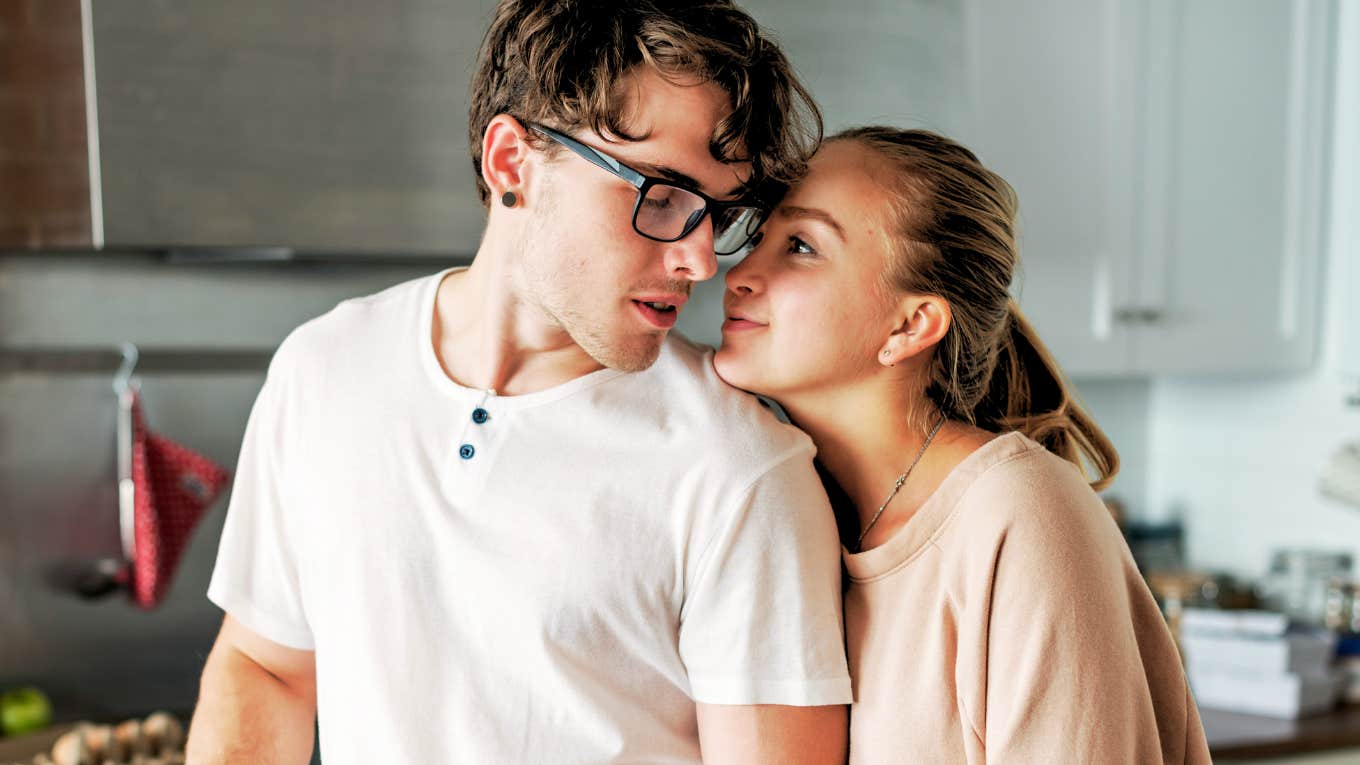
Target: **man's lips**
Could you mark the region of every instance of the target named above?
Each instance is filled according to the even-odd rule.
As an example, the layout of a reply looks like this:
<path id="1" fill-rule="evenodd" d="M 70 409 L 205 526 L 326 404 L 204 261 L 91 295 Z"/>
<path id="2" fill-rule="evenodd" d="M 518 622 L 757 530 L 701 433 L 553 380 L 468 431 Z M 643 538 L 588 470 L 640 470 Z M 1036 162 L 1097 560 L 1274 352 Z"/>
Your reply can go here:
<path id="1" fill-rule="evenodd" d="M 655 328 L 664 329 L 669 329 L 675 325 L 680 311 L 689 297 L 685 295 L 648 294 L 634 297 L 632 302 L 642 317 Z"/>

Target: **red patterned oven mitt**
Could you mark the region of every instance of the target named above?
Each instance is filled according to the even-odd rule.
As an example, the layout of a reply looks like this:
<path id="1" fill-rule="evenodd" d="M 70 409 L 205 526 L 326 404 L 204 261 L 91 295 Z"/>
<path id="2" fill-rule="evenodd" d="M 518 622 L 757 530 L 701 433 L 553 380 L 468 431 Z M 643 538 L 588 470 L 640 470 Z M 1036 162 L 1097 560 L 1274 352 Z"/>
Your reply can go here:
<path id="1" fill-rule="evenodd" d="M 229 481 L 229 471 L 208 458 L 146 428 L 139 396 L 133 404 L 133 437 L 132 466 L 135 506 L 135 550 L 131 566 L 130 596 L 139 606 L 149 609 L 160 603 L 166 594 L 194 529 Z"/>

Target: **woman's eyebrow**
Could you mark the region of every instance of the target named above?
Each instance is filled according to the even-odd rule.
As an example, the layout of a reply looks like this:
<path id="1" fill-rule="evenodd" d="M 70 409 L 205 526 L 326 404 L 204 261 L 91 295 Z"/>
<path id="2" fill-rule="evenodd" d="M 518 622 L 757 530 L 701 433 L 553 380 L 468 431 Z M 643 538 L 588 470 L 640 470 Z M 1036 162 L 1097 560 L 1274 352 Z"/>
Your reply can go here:
<path id="1" fill-rule="evenodd" d="M 782 205 L 776 210 L 777 215 L 783 218 L 807 218 L 818 221 L 831 228 L 843 244 L 845 240 L 844 229 L 831 214 L 821 209 L 796 206 L 792 205 Z"/>

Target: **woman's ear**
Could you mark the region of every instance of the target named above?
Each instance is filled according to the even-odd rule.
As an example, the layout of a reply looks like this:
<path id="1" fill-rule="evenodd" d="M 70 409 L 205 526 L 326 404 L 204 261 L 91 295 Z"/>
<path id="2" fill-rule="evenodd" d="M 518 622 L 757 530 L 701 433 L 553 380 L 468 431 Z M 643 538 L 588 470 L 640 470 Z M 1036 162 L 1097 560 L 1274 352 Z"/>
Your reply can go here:
<path id="1" fill-rule="evenodd" d="M 494 205 L 507 192 L 513 192 L 518 199 L 525 199 L 526 163 L 531 149 L 526 128 L 515 118 L 507 114 L 499 114 L 489 122 L 482 139 L 482 176 L 490 192 L 490 197 Z"/>
<path id="2" fill-rule="evenodd" d="M 942 297 L 931 295 L 912 295 L 902 300 L 899 322 L 879 351 L 878 361 L 885 366 L 893 366 L 931 349 L 944 338 L 952 322 L 952 314 L 948 303 Z"/>

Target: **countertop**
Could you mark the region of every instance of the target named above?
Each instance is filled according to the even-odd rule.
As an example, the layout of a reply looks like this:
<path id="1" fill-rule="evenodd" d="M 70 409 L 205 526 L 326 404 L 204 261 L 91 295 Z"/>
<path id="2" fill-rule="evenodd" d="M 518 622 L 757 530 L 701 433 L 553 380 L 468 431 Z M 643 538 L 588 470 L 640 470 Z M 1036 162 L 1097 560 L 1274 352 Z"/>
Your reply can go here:
<path id="1" fill-rule="evenodd" d="M 1295 720 L 1287 720 L 1201 708 L 1200 712 L 1211 752 L 1215 759 L 1223 757 L 1268 757 L 1360 747 L 1360 705 L 1342 706 L 1329 714 Z"/>

